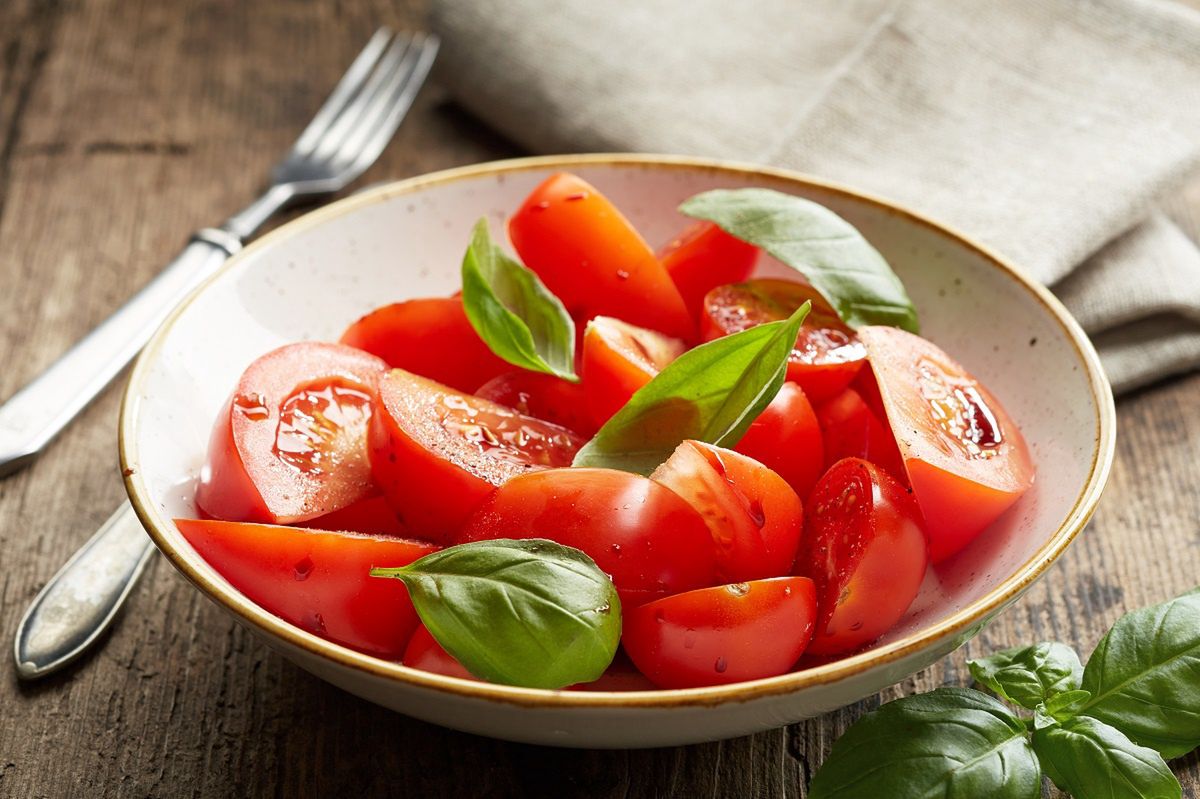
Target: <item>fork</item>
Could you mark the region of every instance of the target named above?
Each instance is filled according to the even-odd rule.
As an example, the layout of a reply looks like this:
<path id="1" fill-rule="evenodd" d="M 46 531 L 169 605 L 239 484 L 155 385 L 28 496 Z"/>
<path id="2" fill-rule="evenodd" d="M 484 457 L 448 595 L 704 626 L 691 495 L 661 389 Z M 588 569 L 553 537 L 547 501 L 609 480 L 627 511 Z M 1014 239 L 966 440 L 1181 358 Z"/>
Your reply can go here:
<path id="1" fill-rule="evenodd" d="M 271 172 L 271 185 L 264 194 L 218 227 L 197 231 L 181 254 L 125 305 L 0 407 L 0 477 L 31 461 L 121 371 L 178 303 L 241 247 L 243 242 L 276 213 L 295 202 L 330 196 L 354 181 L 377 159 L 410 108 L 436 57 L 439 39 L 429 34 L 396 35 L 381 27 L 361 51 L 300 137 Z M 113 620 L 151 557 L 154 548 L 128 502 L 118 509 L 44 587 L 21 619 L 14 647 L 18 676 L 28 680 L 55 672 L 82 655 Z"/>

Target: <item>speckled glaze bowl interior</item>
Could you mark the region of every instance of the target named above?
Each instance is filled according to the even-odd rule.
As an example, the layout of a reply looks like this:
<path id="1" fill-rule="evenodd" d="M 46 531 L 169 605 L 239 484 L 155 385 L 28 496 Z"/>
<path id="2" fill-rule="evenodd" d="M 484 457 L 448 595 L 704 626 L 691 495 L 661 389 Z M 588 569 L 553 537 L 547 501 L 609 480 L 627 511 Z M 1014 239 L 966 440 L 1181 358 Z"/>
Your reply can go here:
<path id="1" fill-rule="evenodd" d="M 296 220 L 245 249 L 177 309 L 141 356 L 130 378 L 121 417 L 121 455 L 130 499 L 150 534 L 171 563 L 213 601 L 283 654 L 314 674 L 383 706 L 450 727 L 512 740 L 581 747 L 635 747 L 673 745 L 751 733 L 829 711 L 903 679 L 958 647 L 1044 573 L 1089 520 L 1108 474 L 1115 426 L 1111 392 L 1090 342 L 1058 302 L 1012 265 L 953 231 L 880 199 L 790 172 L 705 160 L 664 156 L 590 155 L 521 159 L 462 168 L 392 183 L 346 199 Z M 826 205 L 852 222 L 892 262 L 920 312 L 923 334 L 943 347 L 989 386 L 1023 429 L 1038 467 L 1036 486 L 962 554 L 932 572 L 904 621 L 867 650 L 840 661 L 768 679 L 713 688 L 623 693 L 533 690 L 473 682 L 417 671 L 327 642 L 264 611 L 235 590 L 188 545 L 170 519 L 195 515 L 193 489 L 216 413 L 242 370 L 258 356 L 284 343 L 305 339 L 335 339 L 349 322 L 385 302 L 457 291 L 461 259 L 473 222 L 487 216 L 496 232 L 528 192 L 550 173 L 572 170 L 598 187 L 625 212 L 655 247 L 667 240 L 687 222 L 675 209 L 687 196 L 711 188 L 761 186 L 804 196 Z M 767 273 L 780 267 L 763 258 L 759 268 Z"/>

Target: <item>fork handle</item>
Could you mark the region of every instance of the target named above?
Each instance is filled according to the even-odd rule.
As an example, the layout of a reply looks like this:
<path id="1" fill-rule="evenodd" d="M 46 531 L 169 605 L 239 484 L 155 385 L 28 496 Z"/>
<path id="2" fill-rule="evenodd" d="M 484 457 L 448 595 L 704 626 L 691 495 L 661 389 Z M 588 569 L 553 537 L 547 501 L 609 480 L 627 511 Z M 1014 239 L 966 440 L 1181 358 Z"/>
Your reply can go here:
<path id="1" fill-rule="evenodd" d="M 145 344 L 172 309 L 196 286 L 219 267 L 242 244 L 236 235 L 221 229 L 206 229 L 197 233 L 183 251 L 155 278 L 111 316 L 0 407 L 0 477 L 17 470 L 44 448 L 85 406 L 100 393 Z"/>

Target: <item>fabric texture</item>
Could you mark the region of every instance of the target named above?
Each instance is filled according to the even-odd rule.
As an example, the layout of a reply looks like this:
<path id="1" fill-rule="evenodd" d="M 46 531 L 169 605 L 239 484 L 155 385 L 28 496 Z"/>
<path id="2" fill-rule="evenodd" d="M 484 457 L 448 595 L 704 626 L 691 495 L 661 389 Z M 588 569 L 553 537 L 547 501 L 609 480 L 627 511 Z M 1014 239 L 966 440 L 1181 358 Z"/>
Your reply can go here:
<path id="1" fill-rule="evenodd" d="M 613 2 L 514 0 L 434 0 L 430 23 L 443 40 L 441 78 L 465 107 L 508 137 L 535 152 L 627 151 L 668 152 L 731 158 L 792 168 L 869 190 L 948 223 L 997 250 L 1054 289 L 1093 337 L 1117 392 L 1200 366 L 1200 251 L 1154 204 L 1200 165 L 1200 14 L 1162 0 L 769 0 L 740 4 L 719 0 Z"/>

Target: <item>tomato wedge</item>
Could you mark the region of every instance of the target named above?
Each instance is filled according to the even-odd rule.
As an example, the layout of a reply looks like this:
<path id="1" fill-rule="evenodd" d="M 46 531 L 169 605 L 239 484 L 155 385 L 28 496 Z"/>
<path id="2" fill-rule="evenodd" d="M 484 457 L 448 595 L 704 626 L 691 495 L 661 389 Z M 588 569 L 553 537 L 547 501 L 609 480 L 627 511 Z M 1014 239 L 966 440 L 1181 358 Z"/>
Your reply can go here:
<path id="1" fill-rule="evenodd" d="M 573 468 L 547 470 L 516 476 L 504 483 L 483 502 L 460 536 L 459 542 L 501 538 L 547 538 L 583 551 L 610 575 L 625 605 L 630 606 L 667 594 L 712 584 L 716 578 L 716 557 L 709 530 L 698 514 L 683 499 L 662 485 L 639 475 L 609 469 Z"/>
<path id="2" fill-rule="evenodd" d="M 812 301 L 812 308 L 802 327 L 789 360 L 788 379 L 799 384 L 811 402 L 816 404 L 835 395 L 849 384 L 865 363 L 866 351 L 853 331 L 842 322 L 828 302 L 809 284 L 777 279 L 756 279 L 742 283 L 718 287 L 709 292 L 704 301 L 704 313 L 701 317 L 701 337 L 707 341 L 768 322 L 785 319 L 806 301 Z"/>
<path id="3" fill-rule="evenodd" d="M 818 655 L 845 654 L 873 641 L 899 621 L 917 595 L 928 565 L 927 541 L 920 525 L 920 510 L 906 489 L 881 469 L 862 459 L 848 458 L 835 464 L 819 481 L 807 503 L 805 535 L 795 570 L 815 582 L 820 614 L 809 652 Z"/>
<path id="4" fill-rule="evenodd" d="M 622 639 L 625 650 L 644 675 L 661 688 L 686 688 L 731 683 L 774 676 L 788 672 L 804 652 L 813 634 L 817 605 L 813 581 L 802 577 L 781 577 L 696 590 L 664 598 L 626 611 Z"/>
<path id="5" fill-rule="evenodd" d="M 844 458 L 853 457 L 864 459 L 886 470 L 890 476 L 907 485 L 908 480 L 904 464 L 891 429 L 872 410 L 864 398 L 854 388 L 847 388 L 833 398 L 821 404 L 815 411 L 823 435 L 826 467 L 830 467 Z"/>
<path id="6" fill-rule="evenodd" d="M 769 405 L 750 426 L 734 448 L 738 452 L 751 457 L 769 468 L 785 480 L 803 501 L 825 470 L 824 441 L 815 411 L 800 387 L 793 382 L 786 382 Z"/>
<path id="7" fill-rule="evenodd" d="M 382 535 L 408 537 L 408 532 L 383 496 L 376 494 L 333 512 L 307 521 L 294 523 L 298 526 L 312 529 L 363 533 L 371 535 Z"/>
<path id="8" fill-rule="evenodd" d="M 590 418 L 597 429 L 626 404 L 632 395 L 687 349 L 683 341 L 609 317 L 599 316 L 588 323 L 583 341 L 582 356 L 582 382 Z"/>
<path id="9" fill-rule="evenodd" d="M 409 667 L 467 680 L 480 681 L 473 675 L 442 647 L 423 624 L 418 624 L 403 655 L 402 664 Z"/>
<path id="10" fill-rule="evenodd" d="M 699 319 L 702 313 L 705 295 L 715 287 L 747 280 L 758 258 L 758 248 L 730 235 L 711 222 L 700 220 L 690 225 L 658 253 L 658 258 L 670 276 L 694 319 Z"/>
<path id="11" fill-rule="evenodd" d="M 178 529 L 197 552 L 236 589 L 277 617 L 321 637 L 368 654 L 389 658 L 401 657 L 419 620 L 405 588 L 397 581 L 370 577 L 368 573 L 373 566 L 404 566 L 439 549 L 436 545 L 418 541 L 270 525 L 204 520 L 175 519 Z"/>
<path id="12" fill-rule="evenodd" d="M 586 393 L 582 383 L 572 383 L 550 374 L 521 370 L 515 370 L 499 375 L 481 386 L 474 392 L 476 396 L 511 408 L 523 414 L 564 427 L 582 435 L 591 435 L 597 429 L 586 409 Z"/>
<path id="13" fill-rule="evenodd" d="M 724 582 L 739 582 L 786 574 L 792 569 L 803 526 L 803 507 L 797 495 L 781 477 L 757 461 L 739 453 L 697 441 L 684 441 L 650 477 L 688 501 L 709 527 L 718 560 L 718 578 Z"/>
<path id="14" fill-rule="evenodd" d="M 939 562 L 960 551 L 1019 498 L 1033 483 L 1034 469 L 1024 437 L 995 397 L 960 365 L 930 341 L 894 328 L 869 326 L 858 331 L 869 354 L 886 412 L 905 464 L 912 487 L 924 516 L 933 562 Z"/>
<path id="15" fill-rule="evenodd" d="M 633 324 L 687 340 L 695 336 L 694 324 L 674 283 L 642 237 L 616 207 L 593 186 L 572 174 L 554 174 L 536 188 L 509 221 L 508 229 L 513 246 L 525 264 L 537 274 L 577 321 L 584 322 L 598 315 L 614 316 Z"/>
<path id="16" fill-rule="evenodd" d="M 329 514 L 365 498 L 375 491 L 366 454 L 365 438 L 371 399 L 387 364 L 360 350 L 333 344 L 306 342 L 284 346 L 259 358 L 243 373 L 231 398 L 218 415 L 196 492 L 196 504 L 209 516 L 223 520 L 294 523 Z"/>
<path id="17" fill-rule="evenodd" d="M 513 477 L 532 470 L 569 465 L 584 441 L 572 431 L 522 414 L 512 409 L 453 389 L 397 368 L 381 378 L 369 428 L 370 463 L 375 479 L 403 523 L 418 536 L 442 542 L 450 541 L 491 490 Z"/>
<path id="18" fill-rule="evenodd" d="M 383 359 L 391 367 L 403 369 L 463 391 L 471 392 L 490 379 L 514 368 L 493 353 L 472 327 L 464 311 L 461 297 L 416 299 L 384 306 L 360 318 L 343 333 L 340 343 L 369 352 Z"/>

